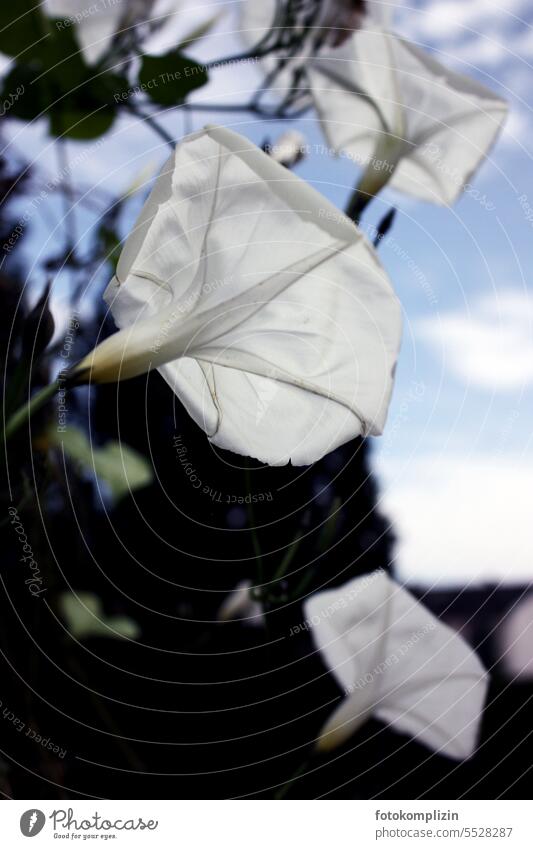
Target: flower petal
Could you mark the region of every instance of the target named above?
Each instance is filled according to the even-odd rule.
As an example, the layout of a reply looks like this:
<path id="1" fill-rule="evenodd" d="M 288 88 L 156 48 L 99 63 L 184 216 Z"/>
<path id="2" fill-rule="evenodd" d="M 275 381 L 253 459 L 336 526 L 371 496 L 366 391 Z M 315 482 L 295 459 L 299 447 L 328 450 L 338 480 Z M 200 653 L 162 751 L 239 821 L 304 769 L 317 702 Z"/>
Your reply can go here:
<path id="1" fill-rule="evenodd" d="M 438 620 L 408 592 L 380 570 L 366 577 L 358 578 L 339 588 L 312 596 L 306 604 L 305 614 L 312 627 L 314 640 L 326 664 L 345 692 L 345 698 L 326 724 L 320 735 L 319 748 L 325 750 L 344 742 L 372 713 L 380 720 L 415 738 L 437 752 L 459 760 L 467 758 L 473 754 L 488 684 L 486 672 L 477 657 L 459 635 Z"/>
<path id="2" fill-rule="evenodd" d="M 392 386 L 392 370 L 398 354 L 401 321 L 399 305 L 376 255 L 357 228 L 321 195 L 239 135 L 219 128 L 211 128 L 183 142 L 167 163 L 123 251 L 116 276 L 104 294 L 122 331 L 103 342 L 79 367 L 92 367 L 95 380 L 116 380 L 158 367 L 198 424 L 203 427 L 216 445 L 272 463 L 308 464 L 356 435 L 382 432 Z"/>
<path id="3" fill-rule="evenodd" d="M 217 615 L 218 620 L 223 622 L 238 621 L 247 626 L 260 627 L 264 626 L 264 616 L 262 606 L 258 601 L 254 601 L 251 596 L 252 584 L 250 580 L 241 580 L 230 594 L 226 596 L 219 609 Z"/>
<path id="4" fill-rule="evenodd" d="M 399 151 L 389 157 L 389 164 L 395 166 L 389 186 L 424 200 L 451 205 L 458 197 L 487 154 L 502 128 L 508 109 L 504 101 L 480 83 L 446 68 L 414 45 L 387 32 L 369 28 L 356 33 L 345 46 L 315 60 L 308 70 L 316 106 L 325 135 L 333 148 L 360 163 L 369 163 L 379 148 L 384 133 L 397 142 Z"/>

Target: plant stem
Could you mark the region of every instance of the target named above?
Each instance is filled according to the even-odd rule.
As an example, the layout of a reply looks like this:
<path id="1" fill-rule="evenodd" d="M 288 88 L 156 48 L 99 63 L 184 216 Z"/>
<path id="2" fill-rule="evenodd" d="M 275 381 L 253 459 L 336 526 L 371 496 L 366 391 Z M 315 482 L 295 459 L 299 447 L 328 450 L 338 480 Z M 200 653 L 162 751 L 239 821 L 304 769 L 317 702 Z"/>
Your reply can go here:
<path id="1" fill-rule="evenodd" d="M 362 194 L 357 187 L 353 193 L 346 209 L 346 214 L 358 227 L 362 213 L 372 198 L 372 195 L 366 194 Z"/>
<path id="2" fill-rule="evenodd" d="M 248 504 L 248 514 L 249 518 L 251 535 L 255 558 L 257 566 L 257 575 L 258 585 L 263 586 L 264 575 L 261 548 L 255 524 L 255 514 L 251 502 Z M 251 492 L 251 481 L 250 468 L 248 465 L 245 469 L 245 480 L 248 491 Z"/>
<path id="3" fill-rule="evenodd" d="M 274 44 L 272 46 L 261 49 L 253 49 L 244 53 L 236 54 L 210 61 L 205 66 L 207 70 L 209 70 L 232 63 L 236 63 L 253 59 L 259 59 L 265 57 L 283 45 Z"/>
<path id="4" fill-rule="evenodd" d="M 298 549 L 303 537 L 303 532 L 299 530 L 292 541 L 289 545 L 280 565 L 274 575 L 272 581 L 273 585 L 277 581 L 281 580 L 285 575 Z"/>
<path id="5" fill-rule="evenodd" d="M 281 37 L 283 34 L 286 14 L 282 4 L 277 0 L 274 18 L 269 28 L 254 47 L 243 53 L 230 55 L 208 63 L 206 67 L 209 69 L 217 65 L 223 65 L 232 62 L 244 61 L 251 58 L 261 58 L 278 49 L 284 46 Z M 273 43 L 269 44 L 270 38 L 274 38 Z"/>
<path id="6" fill-rule="evenodd" d="M 76 234 L 75 211 L 75 199 L 70 178 L 70 169 L 68 155 L 67 142 L 65 138 L 61 136 L 57 143 L 57 155 L 60 175 L 65 185 L 65 190 L 63 194 L 64 206 L 64 211 L 63 220 L 65 225 L 66 241 L 66 260 L 74 256 L 77 241 Z"/>
<path id="7" fill-rule="evenodd" d="M 284 798 L 292 787 L 295 782 L 306 770 L 310 764 L 310 758 L 306 759 L 294 773 L 290 779 L 285 783 L 275 795 L 274 797 L 276 800 L 280 800 Z"/>
<path id="8" fill-rule="evenodd" d="M 374 247 L 377 249 L 380 243 L 390 230 L 394 222 L 397 210 L 393 206 L 383 217 L 380 221 L 376 229 L 376 234 L 373 243 Z"/>
<path id="9" fill-rule="evenodd" d="M 404 152 L 404 144 L 401 139 L 384 131 L 379 137 L 372 155 L 351 197 L 345 212 L 357 225 L 363 212 L 369 204 L 390 181 Z"/>
<path id="10" fill-rule="evenodd" d="M 22 425 L 31 418 L 32 415 L 40 409 L 56 394 L 60 387 L 60 381 L 56 380 L 42 389 L 33 396 L 10 417 L 4 428 L 3 439 L 6 443 Z"/>
<path id="11" fill-rule="evenodd" d="M 260 116 L 269 117 L 267 113 L 256 107 L 252 103 L 234 104 L 228 104 L 204 103 L 194 102 L 190 103 L 184 104 L 189 111 L 228 112 L 249 112 Z"/>
<path id="12" fill-rule="evenodd" d="M 153 117 L 153 116 L 144 112 L 134 104 L 126 103 L 126 108 L 138 118 L 146 123 L 170 148 L 173 152 L 176 146 L 176 141 Z"/>

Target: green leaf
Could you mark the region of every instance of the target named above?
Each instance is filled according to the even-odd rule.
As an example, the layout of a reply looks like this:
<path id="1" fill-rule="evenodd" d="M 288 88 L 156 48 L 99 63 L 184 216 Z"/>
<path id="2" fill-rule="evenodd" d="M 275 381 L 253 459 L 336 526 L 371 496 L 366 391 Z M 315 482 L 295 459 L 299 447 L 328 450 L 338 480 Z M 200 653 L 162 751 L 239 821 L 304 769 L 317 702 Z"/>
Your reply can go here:
<path id="1" fill-rule="evenodd" d="M 106 616 L 100 599 L 96 594 L 85 592 L 79 592 L 75 595 L 70 592 L 63 592 L 59 598 L 59 608 L 62 616 L 65 620 L 69 631 L 76 639 L 83 639 L 89 637 L 104 637 L 136 640 L 140 635 L 140 629 L 138 624 L 131 618 L 124 616 Z"/>
<path id="2" fill-rule="evenodd" d="M 83 109 L 82 105 L 78 108 L 70 102 L 64 110 L 58 107 L 57 112 L 51 112 L 49 116 L 51 133 L 59 137 L 66 137 L 78 140 L 89 140 L 98 138 L 110 129 L 115 117 L 115 111 L 107 105 L 100 106 L 92 109 Z"/>
<path id="3" fill-rule="evenodd" d="M 208 75 L 205 67 L 182 55 L 179 50 L 175 50 L 161 56 L 144 56 L 139 75 L 139 83 L 148 97 L 155 103 L 165 106 L 172 106 L 182 102 L 190 92 L 205 85 L 208 81 Z"/>
<path id="4" fill-rule="evenodd" d="M 152 467 L 142 455 L 127 445 L 111 440 L 101 448 L 92 447 L 86 435 L 80 428 L 70 426 L 62 434 L 55 429 L 50 432 L 50 438 L 53 444 L 64 449 L 66 455 L 73 461 L 79 464 L 82 470 L 91 473 L 95 474 L 107 484 L 116 503 L 126 495 L 151 483 L 153 479 Z"/>
<path id="5" fill-rule="evenodd" d="M 1 99 L 6 99 L 15 92 L 24 92 L 15 99 L 11 97 L 13 103 L 8 114 L 29 122 L 41 116 L 48 115 L 51 133 L 57 136 L 63 136 L 75 139 L 91 139 L 103 135 L 111 126 L 116 116 L 116 105 L 112 103 L 113 92 L 122 89 L 128 83 L 109 74 L 89 81 L 74 90 L 67 86 L 67 79 L 47 72 L 39 78 L 40 69 L 33 70 L 30 66 L 22 66 L 12 70 L 5 78 Z"/>
<path id="6" fill-rule="evenodd" d="M 44 41 L 48 40 L 52 31 L 50 25 L 35 0 L 19 0 L 15 3 L 9 0 L 4 0 L 0 5 L 0 51 L 6 55 L 26 60 L 31 56 L 39 52 Z"/>
<path id="7" fill-rule="evenodd" d="M 0 97 L 0 101 L 8 101 L 13 100 L 9 110 L 9 115 L 30 121 L 39 115 L 43 108 L 42 99 L 42 94 L 37 85 L 34 89 L 32 85 L 37 73 L 25 64 L 18 67 L 16 65 L 6 76 L 3 81 L 2 93 Z M 13 98 L 14 92 L 18 92 L 17 96 Z"/>
<path id="8" fill-rule="evenodd" d="M 93 453 L 95 469 L 98 476 L 105 480 L 110 488 L 114 497 L 117 501 L 132 491 L 143 487 L 151 483 L 153 478 L 152 468 L 143 456 L 128 446 L 115 441 L 110 441 L 101 449 Z"/>
<path id="9" fill-rule="evenodd" d="M 13 101 L 8 114 L 30 122 L 42 115 L 48 115 L 52 134 L 77 139 L 92 139 L 103 135 L 111 126 L 118 110 L 114 95 L 128 87 L 128 81 L 120 75 L 87 66 L 75 40 L 73 29 L 56 29 L 52 26 L 50 34 L 29 52 L 25 53 L 4 79 L 1 99 Z M 16 99 L 9 96 L 18 91 Z"/>

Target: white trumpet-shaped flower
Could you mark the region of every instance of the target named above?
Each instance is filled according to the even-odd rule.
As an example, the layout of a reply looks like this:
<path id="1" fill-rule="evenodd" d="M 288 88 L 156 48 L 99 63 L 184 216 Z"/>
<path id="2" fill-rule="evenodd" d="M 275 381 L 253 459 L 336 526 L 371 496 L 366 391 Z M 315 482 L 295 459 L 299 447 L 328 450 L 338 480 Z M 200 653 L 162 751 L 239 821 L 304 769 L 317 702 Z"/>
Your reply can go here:
<path id="1" fill-rule="evenodd" d="M 252 582 L 248 580 L 241 580 L 231 593 L 225 598 L 218 611 L 217 618 L 222 622 L 239 621 L 248 626 L 259 627 L 264 626 L 264 617 L 262 605 L 252 597 Z"/>
<path id="2" fill-rule="evenodd" d="M 488 676 L 478 658 L 458 634 L 438 620 L 408 592 L 389 578 L 382 569 L 367 576 L 355 579 L 341 587 L 314 595 L 306 602 L 305 613 L 316 645 L 326 665 L 346 695 L 319 734 L 318 749 L 327 751 L 343 743 L 371 716 L 414 738 L 439 753 L 458 760 L 469 758 L 474 752 L 488 685 Z"/>
<path id="3" fill-rule="evenodd" d="M 311 187 L 239 135 L 223 128 L 208 128 L 182 142 L 166 163 L 122 252 L 115 277 L 104 294 L 120 330 L 101 344 L 78 365 L 76 374 L 103 383 L 128 378 L 157 368 L 215 445 L 277 465 L 291 461 L 298 465 L 309 464 L 357 435 L 380 434 L 385 421 L 400 338 L 400 307 L 375 253 L 359 230 Z M 269 397 L 261 416 L 257 416 L 258 401 Z M 266 391 L 274 383 L 276 392 Z"/>
<path id="4" fill-rule="evenodd" d="M 452 204 L 466 187 L 497 137 L 508 111 L 505 101 L 477 81 L 448 69 L 426 52 L 390 32 L 382 4 L 367 4 L 370 11 L 363 26 L 355 30 L 338 46 L 326 46 L 308 55 L 298 78 L 298 86 L 309 89 L 325 137 L 332 150 L 367 168 L 360 186 L 361 193 L 371 196 L 388 183 L 391 187 L 424 200 L 442 204 Z M 253 43 L 267 27 L 273 14 L 274 0 L 259 4 L 249 0 L 244 6 L 243 30 Z M 282 100 L 291 78 L 286 70 L 270 83 Z"/>

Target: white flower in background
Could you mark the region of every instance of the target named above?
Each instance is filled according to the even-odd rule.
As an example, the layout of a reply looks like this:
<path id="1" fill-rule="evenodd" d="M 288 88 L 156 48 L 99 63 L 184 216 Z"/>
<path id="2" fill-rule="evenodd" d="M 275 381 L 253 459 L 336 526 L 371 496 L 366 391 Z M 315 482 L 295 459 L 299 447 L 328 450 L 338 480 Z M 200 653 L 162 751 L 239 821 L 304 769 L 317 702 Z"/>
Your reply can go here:
<path id="1" fill-rule="evenodd" d="M 252 598 L 251 593 L 252 585 L 249 580 L 242 580 L 235 588 L 225 599 L 219 609 L 217 618 L 221 621 L 227 621 L 242 620 L 243 624 L 256 627 L 261 627 L 264 623 L 263 609 L 260 603 Z"/>
<path id="2" fill-rule="evenodd" d="M 353 580 L 341 587 L 313 595 L 305 604 L 306 621 L 310 624 L 314 641 L 326 665 L 344 691 L 345 697 L 321 731 L 317 747 L 325 752 L 343 743 L 371 716 L 416 739 L 439 753 L 458 760 L 469 758 L 474 752 L 488 685 L 488 676 L 478 658 L 458 634 L 438 620 L 408 592 L 389 578 L 382 569 L 370 575 Z"/>
<path id="3" fill-rule="evenodd" d="M 63 20 L 65 24 L 75 26 L 78 43 L 88 64 L 95 64 L 107 54 L 116 36 L 127 36 L 133 27 L 151 21 L 154 27 L 159 27 L 178 4 L 180 0 L 45 0 L 45 7 L 49 16 Z"/>
<path id="4" fill-rule="evenodd" d="M 490 149 L 502 127 L 508 109 L 504 101 L 475 80 L 449 70 L 419 48 L 385 31 L 375 28 L 360 31 L 340 49 L 318 59 L 308 71 L 318 115 L 327 141 L 337 151 L 368 167 L 359 190 L 373 196 L 384 184 L 423 200 L 449 205 L 457 200 Z"/>
<path id="5" fill-rule="evenodd" d="M 508 109 L 505 101 L 475 80 L 447 69 L 429 54 L 390 32 L 384 5 L 369 2 L 364 25 L 352 33 L 340 46 L 323 48 L 308 56 L 298 85 L 310 91 L 326 141 L 334 151 L 367 168 L 359 188 L 362 194 L 373 195 L 387 183 L 393 188 L 424 200 L 442 204 L 453 204 L 486 156 L 503 125 Z M 247 40 L 255 42 L 259 34 L 267 28 L 272 14 L 272 0 L 261 5 L 249 0 L 244 7 L 243 27 Z M 286 97 L 291 77 L 285 72 L 271 81 L 278 98 Z"/>
<path id="6" fill-rule="evenodd" d="M 379 434 L 384 427 L 400 340 L 401 321 L 399 304 L 374 251 L 358 229 L 321 195 L 244 138 L 223 128 L 209 128 L 185 140 L 167 161 L 122 252 L 116 273 L 104 295 L 118 325 L 123 329 L 100 344 L 75 370 L 79 381 L 114 382 L 157 368 L 214 445 L 272 464 L 309 464 L 359 434 Z M 258 406 L 268 394 L 269 402 L 262 416 L 256 417 Z M 265 391 L 275 381 L 276 393 Z"/>
<path id="7" fill-rule="evenodd" d="M 273 144 L 267 144 L 264 148 L 271 158 L 288 168 L 292 167 L 304 159 L 307 151 L 307 145 L 305 136 L 301 133 L 295 130 L 289 130 L 281 135 Z"/>

